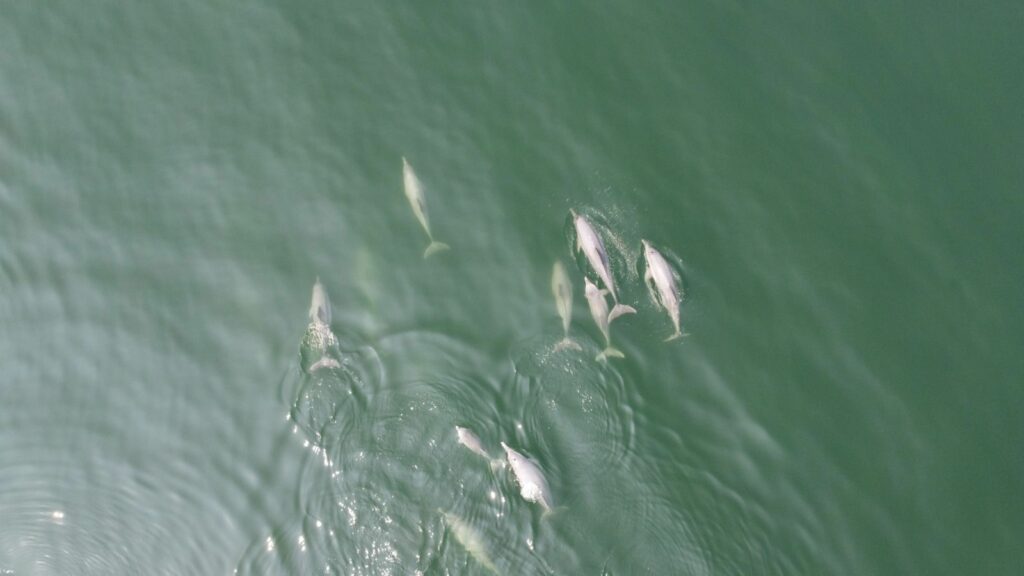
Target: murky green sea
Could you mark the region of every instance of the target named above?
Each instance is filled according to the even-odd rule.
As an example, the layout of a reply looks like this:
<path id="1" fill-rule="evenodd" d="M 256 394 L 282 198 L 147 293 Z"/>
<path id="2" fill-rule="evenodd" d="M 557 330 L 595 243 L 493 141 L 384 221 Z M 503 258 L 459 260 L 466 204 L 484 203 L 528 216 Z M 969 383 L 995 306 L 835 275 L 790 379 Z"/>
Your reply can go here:
<path id="1" fill-rule="evenodd" d="M 220 1 L 133 2 L 7 1 L 0 10 L 0 575 L 270 574 L 845 575 L 1014 575 L 1024 567 L 1024 75 L 1024 10 L 1019 2 L 348 2 Z M 606 247 L 618 298 L 638 311 L 614 320 L 609 336 L 626 358 L 595 361 L 605 343 L 584 296 L 585 278 L 603 284 L 576 245 L 570 209 L 588 218 Z M 682 338 L 665 343 L 673 324 L 647 293 L 641 239 L 661 249 L 683 285 Z M 526 500 L 502 456 L 502 441 L 535 463 L 548 479 L 553 511 Z M 452 248 L 423 259 L 428 239 L 403 192 L 403 156 L 422 182 L 432 236 Z M 567 268 L 574 296 L 569 334 L 581 349 L 565 345 L 550 281 L 556 260 Z M 329 294 L 331 317 L 309 313 L 316 278 Z M 486 458 L 457 443 L 455 425 L 475 431 Z"/>

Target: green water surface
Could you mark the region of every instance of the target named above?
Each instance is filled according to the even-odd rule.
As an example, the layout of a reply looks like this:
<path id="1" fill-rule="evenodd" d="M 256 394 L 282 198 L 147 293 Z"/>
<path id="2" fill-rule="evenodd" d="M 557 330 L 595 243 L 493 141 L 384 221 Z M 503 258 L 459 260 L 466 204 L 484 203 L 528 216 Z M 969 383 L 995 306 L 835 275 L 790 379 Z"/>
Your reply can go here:
<path id="1" fill-rule="evenodd" d="M 487 574 L 517 574 L 858 575 L 1019 574 L 1024 562 L 1024 304 L 1024 113 L 1024 9 L 1015 2 L 316 2 L 185 0 L 174 2 L 5 2 L 0 24 L 0 574 Z M 606 243 L 621 299 L 639 310 L 612 323 L 612 338 L 627 358 L 602 364 L 592 358 L 604 344 L 583 295 L 586 260 L 572 255 L 571 208 L 593 219 Z M 503 441 L 535 460 L 547 476 L 557 509 L 550 516 L 522 497 L 511 473 L 456 444 L 454 425 L 472 427 L 493 459 Z M 669 253 L 686 285 L 682 322 L 689 337 L 664 344 L 672 325 L 643 287 L 642 238 Z M 424 183 L 433 235 L 453 249 L 423 260 L 427 240 L 402 192 L 403 155 Z M 564 261 L 575 288 L 571 334 L 584 350 L 553 350 L 563 333 L 549 285 L 554 260 Z M 331 296 L 333 347 L 310 336 L 310 289 L 318 276 Z M 309 360 L 327 353 L 338 366 L 309 372 Z"/>

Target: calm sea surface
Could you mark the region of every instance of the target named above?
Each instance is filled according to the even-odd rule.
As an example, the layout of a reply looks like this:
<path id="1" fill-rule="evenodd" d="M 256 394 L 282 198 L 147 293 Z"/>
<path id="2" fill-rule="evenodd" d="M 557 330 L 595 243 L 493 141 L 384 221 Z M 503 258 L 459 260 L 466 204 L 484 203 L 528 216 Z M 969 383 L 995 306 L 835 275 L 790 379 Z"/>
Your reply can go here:
<path id="1" fill-rule="evenodd" d="M 0 575 L 109 574 L 1012 575 L 1024 566 L 1024 116 L 1024 10 L 1019 2 L 323 2 L 185 0 L 161 2 L 7 2 L 0 12 Z M 570 209 L 588 217 L 606 244 L 619 298 L 638 310 L 613 322 L 610 337 L 626 358 L 595 362 L 605 343 L 583 296 L 584 278 L 599 279 L 574 246 Z M 553 514 L 523 499 L 511 472 L 456 443 L 455 425 L 473 429 L 491 459 L 508 443 L 544 470 L 554 502 Z M 643 238 L 662 250 L 683 282 L 682 339 L 665 343 L 673 327 L 644 287 Z M 424 184 L 432 235 L 452 248 L 424 260 L 428 239 L 403 193 L 403 156 Z M 554 261 L 565 264 L 575 290 L 570 335 L 582 350 L 556 347 L 563 334 L 550 286 Z M 309 323 L 311 289 L 318 276 L 331 299 L 330 323 Z"/>

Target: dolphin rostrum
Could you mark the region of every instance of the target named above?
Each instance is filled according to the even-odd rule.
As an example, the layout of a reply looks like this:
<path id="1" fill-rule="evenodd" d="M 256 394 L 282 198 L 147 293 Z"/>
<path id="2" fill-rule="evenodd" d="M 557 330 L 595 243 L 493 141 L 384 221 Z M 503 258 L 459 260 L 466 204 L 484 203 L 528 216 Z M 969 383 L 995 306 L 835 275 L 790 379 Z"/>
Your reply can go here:
<path id="1" fill-rule="evenodd" d="M 561 261 L 556 259 L 553 267 L 551 284 L 552 292 L 554 296 L 557 310 L 562 322 L 564 338 L 555 345 L 555 352 L 567 348 L 577 350 L 583 349 L 568 336 L 572 313 L 573 294 L 571 281 Z"/>
<path id="2" fill-rule="evenodd" d="M 415 215 L 421 224 L 431 242 L 425 250 L 423 257 L 426 258 L 436 253 L 451 248 L 446 244 L 434 240 L 431 231 L 423 187 L 408 161 L 403 156 L 403 177 L 404 191 Z"/>
<path id="3" fill-rule="evenodd" d="M 637 312 L 633 307 L 619 303 L 606 249 L 603 242 L 587 219 L 573 210 L 570 210 L 576 232 L 576 245 L 575 249 L 582 252 L 591 266 L 598 275 L 613 299 L 614 305 L 608 318 L 609 323 L 620 315 Z"/>
<path id="4" fill-rule="evenodd" d="M 683 296 L 683 291 L 679 285 L 670 265 L 661 253 L 654 248 L 647 240 L 641 240 L 643 247 L 646 265 L 644 280 L 653 301 L 667 312 L 675 329 L 674 333 L 668 337 L 666 341 L 672 340 L 683 336 L 680 327 L 680 303 Z"/>
<path id="5" fill-rule="evenodd" d="M 611 346 L 608 307 L 605 298 L 606 290 L 600 289 L 587 278 L 585 278 L 585 294 L 593 318 L 605 339 L 606 344 L 606 348 L 596 356 L 597 361 L 604 361 L 609 357 L 613 357 L 624 358 L 624 354 L 619 350 Z"/>
<path id="6" fill-rule="evenodd" d="M 506 457 L 520 488 L 521 495 L 526 501 L 539 503 L 546 514 L 553 510 L 553 503 L 549 486 L 543 473 L 537 464 L 501 441 L 502 446 L 506 453 Z"/>

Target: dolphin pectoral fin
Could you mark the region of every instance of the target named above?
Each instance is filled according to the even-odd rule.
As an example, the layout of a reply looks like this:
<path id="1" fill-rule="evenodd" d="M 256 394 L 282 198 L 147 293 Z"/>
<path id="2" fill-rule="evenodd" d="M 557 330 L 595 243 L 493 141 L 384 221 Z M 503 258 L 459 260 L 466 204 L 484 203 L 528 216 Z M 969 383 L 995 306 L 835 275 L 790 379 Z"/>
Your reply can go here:
<path id="1" fill-rule="evenodd" d="M 490 468 L 493 473 L 496 473 L 501 470 L 506 466 L 506 461 L 500 458 L 490 459 L 489 464 Z"/>
<path id="2" fill-rule="evenodd" d="M 663 306 L 658 295 L 654 277 L 649 267 L 645 270 L 644 278 L 644 282 L 652 301 L 658 306 Z"/>
<path id="3" fill-rule="evenodd" d="M 622 315 L 627 314 L 636 314 L 636 309 L 628 305 L 620 304 L 616 304 L 612 309 L 608 317 L 608 322 L 610 323 L 616 318 Z"/>
<path id="4" fill-rule="evenodd" d="M 430 245 L 426 249 L 423 255 L 424 260 L 425 259 L 439 252 L 450 250 L 450 246 L 444 243 L 436 241 L 432 241 Z"/>
<path id="5" fill-rule="evenodd" d="M 416 204 L 418 208 L 417 216 L 429 237 L 430 233 L 429 219 L 426 205 L 422 196 L 421 195 L 416 198 Z"/>

